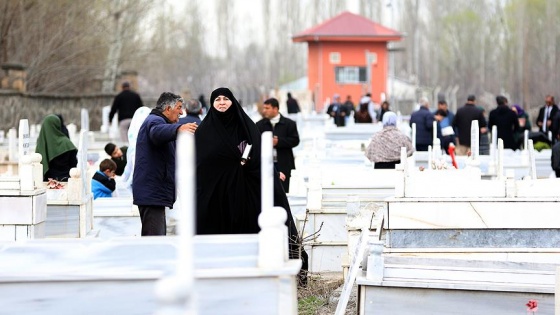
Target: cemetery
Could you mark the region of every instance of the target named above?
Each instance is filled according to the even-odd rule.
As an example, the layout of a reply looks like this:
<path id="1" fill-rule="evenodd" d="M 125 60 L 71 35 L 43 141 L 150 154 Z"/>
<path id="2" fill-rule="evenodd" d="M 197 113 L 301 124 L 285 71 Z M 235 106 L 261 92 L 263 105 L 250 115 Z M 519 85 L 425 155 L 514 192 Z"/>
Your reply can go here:
<path id="1" fill-rule="evenodd" d="M 468 306 L 480 301 L 497 301 L 483 307 L 497 314 L 511 314 L 523 300 L 537 299 L 541 310 L 552 313 L 557 302 L 554 294 L 558 289 L 557 270 L 560 259 L 560 230 L 558 209 L 560 182 L 547 176 L 551 171 L 549 163 L 537 163 L 537 159 L 550 160 L 550 152 L 529 150 L 506 154 L 500 138 L 491 140 L 491 156 L 478 155 L 475 140 L 471 157 L 457 157 L 459 169 L 454 169 L 448 156 L 437 150 L 415 153 L 409 157 L 402 151 L 400 165 L 394 170 L 376 170 L 362 152 L 371 135 L 381 129 L 376 123 L 367 127 L 350 125 L 343 129 L 330 126 L 331 121 L 313 115 L 297 117 L 302 141 L 296 151 L 296 162 L 289 201 L 308 254 L 310 275 L 345 279 L 335 314 L 344 314 L 352 286 L 357 286 L 357 313 L 372 314 L 382 311 L 392 314 L 406 314 L 411 308 L 420 314 L 433 314 L 451 308 L 472 311 Z M 191 188 L 179 191 L 178 236 L 139 239 L 140 219 L 129 189 L 120 181 L 115 197 L 93 200 L 90 185 L 92 171 L 105 156 L 102 149 L 116 126 L 102 126 L 103 131 L 92 132 L 87 129 L 88 111 L 82 112 L 82 130 L 71 127 L 78 149 L 78 165 L 61 189 L 51 189 L 42 179 L 40 154 L 32 153 L 37 129 L 22 119 L 18 132 L 11 130 L 0 149 L 8 158 L 0 178 L 0 266 L 0 287 L 4 309 L 29 314 L 73 314 L 76 308 L 84 308 L 93 313 L 104 313 L 127 309 L 127 314 L 148 314 L 191 305 L 185 301 L 195 301 L 201 314 L 297 314 L 296 276 L 301 266 L 300 260 L 289 260 L 282 244 L 283 220 L 270 204 L 271 211 L 262 211 L 277 225 L 266 226 L 259 235 L 215 236 L 196 236 L 184 216 L 193 215 L 192 204 L 180 200 L 192 200 L 193 179 L 186 166 L 179 169 L 182 186 Z M 193 147 L 192 139 L 180 138 L 178 146 Z M 415 127 L 409 128 L 401 122 L 401 131 L 414 133 Z M 40 306 L 30 302 L 39 299 L 50 302 Z M 131 293 L 127 297 L 117 293 L 123 290 Z M 477 138 L 477 127 L 473 126 L 473 139 Z M 403 294 L 414 297 L 402 302 Z M 435 165 L 447 165 L 439 170 Z"/>

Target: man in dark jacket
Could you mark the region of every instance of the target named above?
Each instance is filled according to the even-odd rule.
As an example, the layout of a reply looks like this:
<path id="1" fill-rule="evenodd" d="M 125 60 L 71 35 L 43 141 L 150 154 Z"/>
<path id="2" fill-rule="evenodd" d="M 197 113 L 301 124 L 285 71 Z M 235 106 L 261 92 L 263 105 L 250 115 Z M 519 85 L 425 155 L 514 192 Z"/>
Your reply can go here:
<path id="1" fill-rule="evenodd" d="M 128 142 L 128 131 L 132 118 L 134 114 L 137 109 L 143 106 L 142 100 L 138 94 L 130 89 L 130 85 L 129 82 L 122 82 L 122 90 L 115 98 L 112 105 L 109 115 L 109 122 L 112 121 L 115 114 L 118 113 L 119 129 L 120 137 L 122 142 Z"/>
<path id="2" fill-rule="evenodd" d="M 488 127 L 491 131 L 494 125 L 497 126 L 497 138 L 502 139 L 503 141 L 504 148 L 508 149 L 517 150 L 518 148 L 516 141 L 514 140 L 514 136 L 515 132 L 519 129 L 519 122 L 516 114 L 509 108 L 507 98 L 500 95 L 495 98 L 498 106 L 490 112 L 489 116 Z"/>
<path id="3" fill-rule="evenodd" d="M 547 133 L 549 130 L 553 132 L 552 128 L 553 120 L 559 110 L 558 106 L 555 104 L 554 97 L 548 94 L 545 99 L 545 105 L 539 109 L 539 113 L 536 122 L 540 132 Z"/>
<path id="4" fill-rule="evenodd" d="M 430 112 L 429 107 L 429 102 L 426 97 L 422 97 L 419 102 L 420 108 L 416 111 L 412 113 L 410 120 L 410 127 L 412 124 L 416 124 L 416 145 L 415 149 L 418 151 L 428 151 L 428 147 L 433 144 L 433 129 L 434 115 Z"/>
<path id="5" fill-rule="evenodd" d="M 470 149 L 471 143 L 471 126 L 473 120 L 477 120 L 479 127 L 479 135 L 485 134 L 487 131 L 487 123 L 482 110 L 476 107 L 475 103 L 476 99 L 474 95 L 469 95 L 466 104 L 457 111 L 452 125 L 456 130 L 458 134 L 456 139 L 457 143 L 456 149 L 455 151 L 457 155 L 467 155 L 467 153 Z"/>
<path id="6" fill-rule="evenodd" d="M 263 110 L 263 114 L 264 118 L 257 122 L 256 124 L 260 132 L 273 131 L 273 147 L 274 145 L 273 155 L 276 168 L 281 174 L 282 184 L 286 193 L 289 192 L 289 187 L 291 172 L 295 167 L 294 157 L 292 149 L 298 145 L 300 141 L 296 123 L 290 119 L 283 116 L 279 113 L 279 104 L 276 98 L 271 98 L 264 101 Z"/>
<path id="7" fill-rule="evenodd" d="M 298 103 L 296 99 L 292 97 L 291 93 L 288 92 L 287 95 L 288 99 L 286 103 L 287 105 L 287 109 L 289 114 L 296 114 L 301 111 Z"/>
<path id="8" fill-rule="evenodd" d="M 186 108 L 185 107 L 186 115 L 187 116 L 179 118 L 179 123 L 182 124 L 191 123 L 195 123 L 200 124 L 201 122 L 200 115 L 202 112 L 202 106 L 200 101 L 195 99 L 190 99 L 192 100 L 187 101 Z"/>
<path id="9" fill-rule="evenodd" d="M 165 207 L 172 208 L 176 198 L 175 175 L 175 141 L 180 130 L 194 133 L 197 127 L 196 123 L 182 124 L 176 124 L 182 112 L 183 100 L 180 96 L 169 92 L 163 92 L 157 101 L 156 106 L 142 124 L 137 137 L 136 156 L 132 188 L 133 194 L 133 204 L 138 205 L 142 226 L 141 236 L 156 235 L 166 235 L 166 228 Z"/>

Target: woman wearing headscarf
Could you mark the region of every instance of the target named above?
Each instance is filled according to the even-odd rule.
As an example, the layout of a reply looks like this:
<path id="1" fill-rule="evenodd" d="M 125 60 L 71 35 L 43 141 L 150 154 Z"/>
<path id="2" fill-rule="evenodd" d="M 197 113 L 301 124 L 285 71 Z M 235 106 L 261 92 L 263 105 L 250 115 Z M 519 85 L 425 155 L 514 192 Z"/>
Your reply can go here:
<path id="1" fill-rule="evenodd" d="M 56 115 L 52 114 L 45 117 L 42 123 L 36 146 L 36 152 L 42 154 L 43 176 L 43 180 L 47 182 L 49 178 L 64 182 L 68 181 L 70 169 L 76 167 L 77 163 L 77 149 L 67 136 L 62 132 L 60 119 Z"/>
<path id="2" fill-rule="evenodd" d="M 247 234 L 259 232 L 258 217 L 261 211 L 261 134 L 255 124 L 244 111 L 230 90 L 222 87 L 215 90 L 211 93 L 209 111 L 195 133 L 197 174 L 197 234 Z M 274 179 L 274 205 L 282 207 L 286 210 L 288 216 L 287 225 L 289 229 L 290 241 L 290 257 L 295 258 L 299 249 L 299 239 L 286 195 L 276 172 Z M 302 249 L 303 270 L 307 270 L 307 261 L 305 253 Z M 250 145 L 250 151 L 246 159 L 241 157 Z"/>
<path id="3" fill-rule="evenodd" d="M 522 148 L 524 141 L 524 131 L 527 130 L 530 132 L 532 127 L 531 124 L 528 114 L 524 111 L 522 107 L 517 104 L 513 104 L 511 109 L 516 113 L 518 120 L 519 124 L 519 128 L 514 134 L 514 139 L 516 143 L 518 148 Z"/>
<path id="4" fill-rule="evenodd" d="M 365 153 L 366 157 L 374 164 L 374 169 L 394 169 L 396 164 L 400 163 L 400 158 L 401 147 L 406 147 L 407 152 L 407 156 L 411 156 L 414 151 L 410 138 L 405 135 L 396 128 L 397 118 L 396 113 L 388 111 L 384 113 L 382 122 L 383 124 L 383 129 L 379 132 L 373 135 Z"/>

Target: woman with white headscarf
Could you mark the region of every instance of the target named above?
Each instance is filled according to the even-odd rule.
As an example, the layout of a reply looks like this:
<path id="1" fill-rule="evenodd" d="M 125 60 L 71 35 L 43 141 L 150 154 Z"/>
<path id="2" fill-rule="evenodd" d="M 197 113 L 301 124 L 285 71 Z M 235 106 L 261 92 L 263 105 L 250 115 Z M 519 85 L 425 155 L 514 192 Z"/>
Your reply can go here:
<path id="1" fill-rule="evenodd" d="M 384 113 L 382 122 L 383 124 L 383 129 L 379 132 L 373 135 L 365 153 L 366 157 L 373 163 L 375 169 L 394 169 L 396 164 L 400 164 L 400 155 L 401 147 L 406 147 L 407 152 L 407 156 L 411 156 L 414 151 L 410 138 L 405 135 L 396 128 L 397 118 L 396 113 L 388 111 Z"/>
<path id="2" fill-rule="evenodd" d="M 123 178 L 127 188 L 129 188 L 132 186 L 132 182 L 134 169 L 136 145 L 139 129 L 144 121 L 148 116 L 151 110 L 149 107 L 144 106 L 137 109 L 134 114 L 129 127 L 128 132 L 128 136 L 129 146 L 127 152 L 127 163 L 123 174 Z"/>

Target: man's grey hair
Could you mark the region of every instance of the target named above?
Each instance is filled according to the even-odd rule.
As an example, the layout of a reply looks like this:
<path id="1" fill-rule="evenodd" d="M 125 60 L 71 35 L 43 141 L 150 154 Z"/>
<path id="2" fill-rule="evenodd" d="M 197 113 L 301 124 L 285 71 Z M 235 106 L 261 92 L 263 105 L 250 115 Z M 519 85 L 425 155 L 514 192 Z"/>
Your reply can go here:
<path id="1" fill-rule="evenodd" d="M 162 112 L 170 105 L 171 109 L 175 109 L 178 103 L 179 102 L 184 103 L 184 102 L 183 98 L 179 95 L 169 92 L 166 92 L 162 93 L 157 101 L 156 105 L 156 109 Z"/>
<path id="2" fill-rule="evenodd" d="M 419 101 L 420 106 L 430 107 L 429 106 L 429 101 L 427 97 L 424 96 L 420 98 Z"/>

